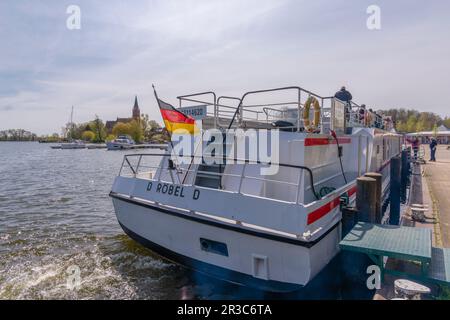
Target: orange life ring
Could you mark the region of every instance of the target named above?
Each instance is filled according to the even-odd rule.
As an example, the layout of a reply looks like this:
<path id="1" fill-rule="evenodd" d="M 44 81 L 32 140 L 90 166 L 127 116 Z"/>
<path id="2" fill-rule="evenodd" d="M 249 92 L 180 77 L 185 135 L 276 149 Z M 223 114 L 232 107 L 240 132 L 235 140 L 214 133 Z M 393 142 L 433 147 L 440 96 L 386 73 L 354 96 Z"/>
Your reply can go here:
<path id="1" fill-rule="evenodd" d="M 318 125 L 319 127 L 321 113 L 319 101 L 314 97 L 310 96 L 307 100 L 304 107 L 303 114 L 303 120 L 305 129 L 309 132 L 313 132 L 318 129 Z M 313 125 L 311 125 L 310 116 L 310 111 L 312 105 L 314 108 L 314 116 Z"/>

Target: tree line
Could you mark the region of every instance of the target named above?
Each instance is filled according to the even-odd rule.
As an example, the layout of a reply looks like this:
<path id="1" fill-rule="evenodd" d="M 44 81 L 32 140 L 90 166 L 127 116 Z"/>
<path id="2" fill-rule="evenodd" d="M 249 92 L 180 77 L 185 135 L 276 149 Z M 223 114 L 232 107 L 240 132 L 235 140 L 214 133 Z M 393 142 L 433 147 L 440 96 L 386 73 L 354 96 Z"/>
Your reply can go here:
<path id="1" fill-rule="evenodd" d="M 0 131 L 0 141 L 34 141 L 38 140 L 38 136 L 35 134 L 29 131 L 27 131 L 23 129 L 10 129 L 8 130 L 4 130 Z"/>
<path id="2" fill-rule="evenodd" d="M 378 112 L 381 114 L 387 116 L 391 116 L 395 124 L 396 131 L 403 133 L 407 133 L 425 131 L 431 131 L 436 130 L 436 128 L 442 125 L 447 126 L 445 127 L 450 128 L 450 118 L 447 117 L 443 118 L 435 113 L 429 112 L 420 112 L 416 110 L 410 109 L 396 109 L 382 110 Z"/>
<path id="3" fill-rule="evenodd" d="M 101 143 L 112 140 L 121 135 L 128 135 L 138 143 L 146 142 L 163 143 L 167 142 L 170 138 L 169 134 L 154 120 L 150 120 L 148 114 L 143 114 L 139 120 L 133 120 L 129 122 L 117 122 L 110 132 L 108 132 L 104 122 L 97 116 L 91 121 L 83 123 L 67 123 L 62 129 L 62 134 L 54 133 L 50 135 L 39 136 L 29 131 L 22 129 L 12 129 L 0 131 L 0 141 L 30 141 L 53 142 L 59 142 L 73 140 L 82 140 L 93 143 Z"/>
<path id="4" fill-rule="evenodd" d="M 94 120 L 84 123 L 77 124 L 73 123 L 68 123 L 62 130 L 62 137 L 56 133 L 45 136 L 39 136 L 29 131 L 22 129 L 12 129 L 0 131 L 0 141 L 35 141 L 39 140 L 49 142 L 58 142 L 62 140 L 75 139 L 83 140 L 94 143 L 100 143 L 112 140 L 121 135 L 130 135 L 138 144 L 145 141 L 159 143 L 166 143 L 169 139 L 169 135 L 155 120 L 150 120 L 148 114 L 143 114 L 139 120 L 135 120 L 125 123 L 119 122 L 113 127 L 111 132 L 107 132 L 104 122 L 96 115 Z M 435 113 L 429 112 L 420 112 L 416 110 L 400 108 L 400 109 L 379 110 L 378 113 L 387 116 L 391 116 L 397 131 L 402 133 L 406 133 L 424 131 L 434 131 L 439 126 L 443 125 L 450 129 L 450 117 L 443 118 Z"/>
<path id="5" fill-rule="evenodd" d="M 97 115 L 94 120 L 84 123 L 77 124 L 69 123 L 63 128 L 63 134 L 67 139 L 82 140 L 94 143 L 99 143 L 112 140 L 121 135 L 129 135 L 135 142 L 140 143 L 145 141 L 159 143 L 167 142 L 169 137 L 167 133 L 156 121 L 150 120 L 148 114 L 143 114 L 139 120 L 134 120 L 127 122 L 117 122 L 110 132 L 107 132 L 105 124 Z"/>

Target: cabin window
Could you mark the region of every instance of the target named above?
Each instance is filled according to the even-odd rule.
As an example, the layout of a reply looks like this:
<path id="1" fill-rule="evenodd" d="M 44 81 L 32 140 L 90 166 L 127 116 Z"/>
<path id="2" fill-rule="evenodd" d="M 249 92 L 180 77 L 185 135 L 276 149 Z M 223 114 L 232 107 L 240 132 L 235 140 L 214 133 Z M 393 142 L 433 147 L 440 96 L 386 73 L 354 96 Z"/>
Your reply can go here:
<path id="1" fill-rule="evenodd" d="M 216 241 L 203 238 L 200 238 L 200 244 L 201 250 L 208 252 L 209 252 L 224 256 L 228 256 L 228 251 L 227 246 L 225 243 L 219 242 Z"/>

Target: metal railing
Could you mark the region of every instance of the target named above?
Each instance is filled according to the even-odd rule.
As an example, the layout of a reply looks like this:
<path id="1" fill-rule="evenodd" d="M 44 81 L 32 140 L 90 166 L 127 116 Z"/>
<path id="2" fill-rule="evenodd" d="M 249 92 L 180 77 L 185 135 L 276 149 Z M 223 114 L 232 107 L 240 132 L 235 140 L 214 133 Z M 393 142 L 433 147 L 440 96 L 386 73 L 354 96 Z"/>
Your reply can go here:
<path id="1" fill-rule="evenodd" d="M 271 109 L 280 111 L 282 115 L 285 109 L 294 108 L 296 112 L 296 118 L 293 127 L 298 131 L 303 130 L 303 111 L 306 100 L 311 96 L 315 97 L 319 101 L 321 108 L 321 119 L 320 124 L 331 123 L 324 120 L 330 117 L 326 114 L 329 109 L 325 107 L 325 101 L 332 98 L 325 98 L 300 87 L 284 87 L 272 89 L 247 92 L 240 98 L 236 97 L 224 96 L 219 97 L 213 92 L 203 92 L 186 95 L 178 96 L 179 106 L 182 107 L 184 102 L 196 103 L 205 105 L 214 108 L 206 112 L 208 116 L 214 117 L 214 127 L 225 128 L 230 128 L 235 125 L 238 127 L 242 126 L 245 121 L 263 123 L 269 126 L 272 121 L 281 120 L 285 120 L 283 116 L 280 117 L 268 115 L 267 110 Z M 243 104 L 249 96 L 266 93 L 281 92 L 283 91 L 292 91 L 297 92 L 297 99 L 289 99 L 285 101 L 273 103 Z M 224 100 L 233 101 L 237 102 L 235 106 L 223 103 Z M 210 100 L 199 99 L 199 97 L 207 95 L 212 97 Z"/>
<path id="2" fill-rule="evenodd" d="M 219 97 L 212 91 L 196 93 L 177 97 L 179 101 L 179 106 L 183 107 L 183 102 L 198 103 L 213 108 L 207 110 L 207 116 L 213 117 L 215 128 L 230 128 L 234 126 L 241 127 L 246 123 L 248 128 L 251 126 L 251 122 L 262 123 L 269 127 L 273 121 L 282 120 L 292 123 L 292 126 L 287 127 L 301 132 L 304 128 L 303 112 L 306 100 L 310 97 L 316 98 L 319 102 L 321 113 L 319 127 L 320 133 L 328 133 L 327 129 L 335 130 L 334 126 L 333 109 L 336 101 L 341 101 L 333 97 L 323 97 L 303 88 L 296 86 L 285 87 L 252 91 L 247 92 L 240 98 L 236 97 L 224 96 Z M 381 116 L 362 107 L 352 101 L 348 103 L 341 102 L 346 105 L 345 109 L 345 123 L 347 127 L 367 127 L 384 128 L 384 122 Z M 285 101 L 279 101 L 271 103 L 263 103 L 251 104 L 245 103 L 249 97 L 261 96 L 270 93 L 285 93 L 288 92 L 294 92 L 297 97 L 294 99 L 290 98 Z M 223 101 L 235 101 L 236 105 L 225 104 Z M 201 99 L 202 96 L 211 96 L 209 100 Z M 285 116 L 290 113 L 296 116 L 294 118 Z"/>
<path id="3" fill-rule="evenodd" d="M 313 172 L 316 168 L 311 168 L 304 166 L 248 160 L 249 159 L 223 158 L 225 160 L 234 162 L 230 165 L 242 165 L 242 169 L 240 173 L 222 173 L 199 170 L 197 166 L 195 169 L 185 168 L 179 166 L 175 166 L 173 161 L 162 161 L 157 165 L 147 165 L 142 163 L 143 157 L 169 157 L 172 155 L 167 153 L 165 154 L 133 154 L 125 155 L 119 172 L 119 176 L 124 176 L 123 171 L 128 168 L 131 172 L 131 176 L 138 178 L 140 177 L 151 178 L 159 182 L 164 182 L 161 180 L 164 170 L 168 173 L 173 184 L 180 184 L 188 186 L 196 185 L 197 186 L 202 186 L 195 183 L 197 175 L 216 176 L 220 179 L 225 177 L 238 179 L 238 187 L 235 191 L 241 194 L 247 194 L 242 192 L 243 184 L 248 180 L 259 181 L 267 183 L 274 183 L 278 185 L 284 185 L 290 188 L 295 188 L 295 201 L 288 201 L 298 203 L 301 191 L 310 191 L 312 195 L 316 200 L 320 199 L 319 195 L 316 191 L 316 186 L 334 178 L 321 180 L 318 184 L 314 182 L 314 176 Z M 258 176 L 246 174 L 246 170 L 249 165 L 262 165 L 264 166 L 277 165 L 283 168 L 299 169 L 298 177 L 296 177 L 296 182 L 272 179 L 259 175 Z M 184 179 L 180 179 L 179 175 L 187 175 L 192 174 L 192 183 L 185 183 Z M 308 174 L 309 180 L 308 186 L 303 189 L 300 189 L 303 179 L 305 179 L 305 172 Z M 184 156 L 191 159 L 203 157 L 197 156 Z M 155 173 L 159 171 L 157 177 L 149 172 Z M 178 176 L 178 181 L 175 180 L 174 173 Z M 129 160 L 136 157 L 136 161 Z M 273 198 L 279 200 L 281 199 Z"/>
<path id="4" fill-rule="evenodd" d="M 371 127 L 376 128 L 385 129 L 385 124 L 382 116 L 372 111 L 368 110 L 364 107 L 357 104 L 351 101 L 349 105 L 348 115 L 347 121 L 349 126 L 356 127 Z"/>

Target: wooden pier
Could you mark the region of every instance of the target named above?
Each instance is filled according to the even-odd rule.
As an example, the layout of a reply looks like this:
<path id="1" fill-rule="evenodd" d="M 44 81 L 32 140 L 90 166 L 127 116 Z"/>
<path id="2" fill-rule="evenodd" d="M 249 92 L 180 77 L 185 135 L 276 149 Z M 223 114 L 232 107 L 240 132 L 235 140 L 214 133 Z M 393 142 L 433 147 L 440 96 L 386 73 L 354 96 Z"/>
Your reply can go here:
<path id="1" fill-rule="evenodd" d="M 390 299 L 394 297 L 394 282 L 400 278 L 413 279 L 434 289 L 434 294 L 439 295 L 439 286 L 450 286 L 450 198 L 447 193 L 450 188 L 450 150 L 445 146 L 439 146 L 437 153 L 437 162 L 431 162 L 410 164 L 405 153 L 399 158 L 393 159 L 391 167 L 395 190 L 391 188 L 390 221 L 391 225 L 381 225 L 377 220 L 377 201 L 379 200 L 376 189 L 376 176 L 367 175 L 358 179 L 358 185 L 357 206 L 354 214 L 358 215 L 359 221 L 351 228 L 346 226 L 343 239 L 340 244 L 341 248 L 347 251 L 363 253 L 369 256 L 375 264 L 380 267 L 384 279 L 382 287 L 375 295 L 373 299 Z M 418 207 L 424 218 L 419 220 L 414 212 Z M 406 197 L 406 187 L 407 183 L 410 187 L 409 197 Z M 427 160 L 429 156 L 429 148 L 425 147 Z M 411 171 L 410 177 L 405 175 Z M 400 209 L 401 200 L 403 204 Z"/>

